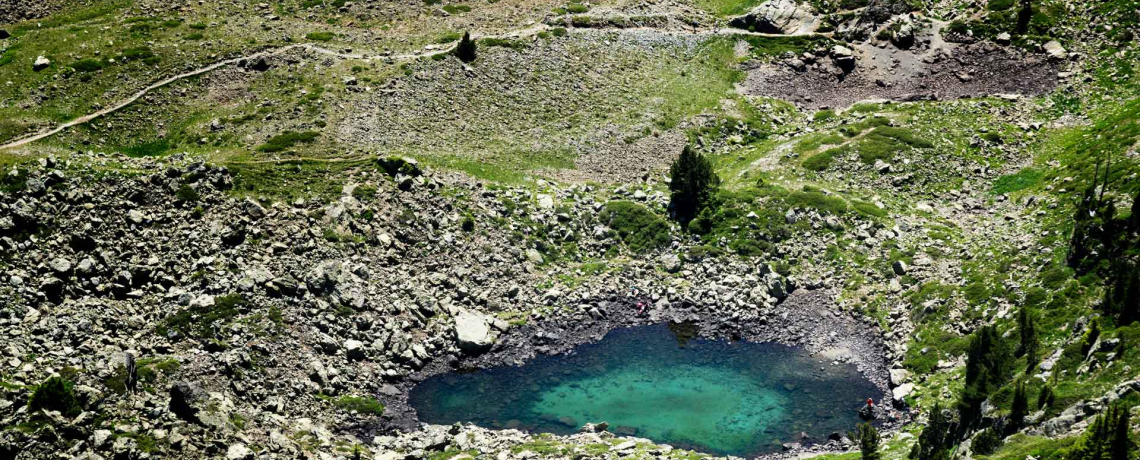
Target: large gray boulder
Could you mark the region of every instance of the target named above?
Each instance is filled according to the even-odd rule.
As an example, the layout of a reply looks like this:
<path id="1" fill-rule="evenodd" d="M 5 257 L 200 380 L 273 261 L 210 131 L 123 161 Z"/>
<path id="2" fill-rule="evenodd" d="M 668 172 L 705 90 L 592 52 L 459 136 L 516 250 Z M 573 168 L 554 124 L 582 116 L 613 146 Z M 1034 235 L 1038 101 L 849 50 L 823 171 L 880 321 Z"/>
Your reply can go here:
<path id="1" fill-rule="evenodd" d="M 488 319 L 484 316 L 466 311 L 464 311 L 455 317 L 455 331 L 460 348 L 467 353 L 476 353 L 487 350 L 493 343 L 493 337 L 492 337 Z"/>
<path id="2" fill-rule="evenodd" d="M 814 15 L 808 3 L 799 4 L 793 0 L 768 0 L 761 4 L 745 15 L 730 20 L 730 26 L 762 33 L 781 34 L 801 34 L 814 32 L 818 24 L 818 17 Z"/>

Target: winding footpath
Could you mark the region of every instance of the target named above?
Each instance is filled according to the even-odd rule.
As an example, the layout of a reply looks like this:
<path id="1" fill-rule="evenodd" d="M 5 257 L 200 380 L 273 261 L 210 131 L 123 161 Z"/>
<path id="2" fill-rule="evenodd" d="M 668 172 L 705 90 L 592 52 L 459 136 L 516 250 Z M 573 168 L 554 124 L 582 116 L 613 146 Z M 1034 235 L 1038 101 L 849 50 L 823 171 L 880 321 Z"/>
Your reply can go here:
<path id="1" fill-rule="evenodd" d="M 253 61 L 283 54 L 300 49 L 322 55 L 345 59 L 398 62 L 430 57 L 451 52 L 457 44 L 420 52 L 394 55 L 367 55 L 356 53 L 343 53 L 307 43 L 279 47 L 221 61 L 187 72 L 169 77 L 152 84 L 114 105 L 63 123 L 52 129 L 18 139 L 0 146 L 0 151 L 14 149 L 50 137 L 70 128 L 87 123 L 99 118 L 116 112 L 132 104 L 153 91 L 181 80 L 203 74 L 244 61 Z M 786 35 L 752 32 L 738 29 L 718 28 L 701 30 L 697 29 L 682 31 L 663 31 L 658 29 L 642 27 L 632 28 L 597 28 L 584 30 L 607 30 L 628 32 L 650 30 L 664 34 L 691 35 L 746 35 L 768 37 L 789 37 L 798 35 Z M 551 28 L 543 23 L 531 27 L 502 34 L 473 37 L 473 41 L 485 38 L 516 39 L 531 37 Z M 804 36 L 824 36 L 828 34 L 811 33 Z"/>

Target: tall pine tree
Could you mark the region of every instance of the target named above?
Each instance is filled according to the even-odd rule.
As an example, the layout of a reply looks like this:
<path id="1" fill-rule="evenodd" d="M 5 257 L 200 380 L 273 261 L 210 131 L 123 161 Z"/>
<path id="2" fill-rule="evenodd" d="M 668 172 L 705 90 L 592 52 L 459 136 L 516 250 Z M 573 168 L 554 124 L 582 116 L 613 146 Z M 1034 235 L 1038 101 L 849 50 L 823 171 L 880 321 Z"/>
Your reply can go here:
<path id="1" fill-rule="evenodd" d="M 1029 412 L 1029 405 L 1026 387 L 1024 381 L 1019 381 L 1015 387 L 1014 396 L 1011 406 L 1011 410 L 1009 430 L 1011 433 L 1017 431 L 1025 425 L 1025 420 Z"/>
<path id="2" fill-rule="evenodd" d="M 1026 373 L 1031 372 L 1039 362 L 1039 339 L 1037 334 L 1035 321 L 1030 310 L 1029 306 L 1023 306 L 1019 312 L 1018 321 L 1020 340 L 1016 356 L 1026 356 Z"/>
<path id="3" fill-rule="evenodd" d="M 471 40 L 469 32 L 465 32 L 459 43 L 454 50 L 455 54 L 462 62 L 467 63 L 473 62 L 477 56 L 475 42 Z"/>
<path id="4" fill-rule="evenodd" d="M 950 460 L 949 449 L 954 440 L 953 434 L 956 430 L 951 420 L 947 417 L 940 404 L 936 404 L 931 410 L 928 421 L 910 454 L 911 460 Z"/>
<path id="5" fill-rule="evenodd" d="M 881 460 L 881 454 L 879 447 L 881 439 L 879 434 L 875 428 L 869 423 L 861 423 L 857 425 L 855 435 L 859 443 L 861 452 L 862 460 Z"/>
<path id="6" fill-rule="evenodd" d="M 680 155 L 672 164 L 670 168 L 670 186 L 671 196 L 670 205 L 674 218 L 683 225 L 687 225 L 702 210 L 711 204 L 720 180 L 714 171 L 711 162 L 701 154 L 687 145 Z"/>
<path id="7" fill-rule="evenodd" d="M 963 429 L 971 428 L 981 418 L 981 406 L 990 394 L 1005 384 L 1010 374 L 1012 361 L 1012 350 L 999 334 L 995 326 L 984 326 L 976 331 L 970 343 L 967 355 L 965 387 L 958 405 Z"/>

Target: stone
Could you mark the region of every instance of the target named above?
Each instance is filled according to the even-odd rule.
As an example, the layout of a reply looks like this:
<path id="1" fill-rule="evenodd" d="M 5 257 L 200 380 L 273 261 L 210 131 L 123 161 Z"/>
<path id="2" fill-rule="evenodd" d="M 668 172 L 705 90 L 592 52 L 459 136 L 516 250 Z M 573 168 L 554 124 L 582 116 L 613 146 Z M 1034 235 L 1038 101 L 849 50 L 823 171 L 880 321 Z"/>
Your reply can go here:
<path id="1" fill-rule="evenodd" d="M 1046 43 L 1043 47 L 1050 59 L 1055 60 L 1063 60 L 1068 57 L 1067 52 L 1059 42 L 1055 40 Z"/>
<path id="2" fill-rule="evenodd" d="M 536 196 L 539 208 L 545 210 L 550 210 L 554 208 L 554 201 L 552 196 L 548 194 L 540 194 Z"/>
<path id="3" fill-rule="evenodd" d="M 668 253 L 660 256 L 659 261 L 660 265 L 667 273 L 676 273 L 680 271 L 681 265 L 681 260 L 676 254 Z"/>
<path id="4" fill-rule="evenodd" d="M 1010 45 L 1012 37 L 1010 33 L 1006 32 L 1001 32 L 1003 33 L 998 34 L 995 38 L 996 43 L 1003 45 Z"/>
<path id="5" fill-rule="evenodd" d="M 892 169 L 892 165 L 882 160 L 876 160 L 873 167 L 878 172 L 882 174 L 890 173 Z"/>
<path id="6" fill-rule="evenodd" d="M 785 219 L 788 224 L 795 224 L 798 220 L 798 216 L 794 209 L 789 209 L 785 214 Z"/>
<path id="7" fill-rule="evenodd" d="M 50 60 L 43 56 L 38 56 L 33 64 L 33 71 L 40 71 L 48 68 L 51 64 Z"/>
<path id="8" fill-rule="evenodd" d="M 10 37 L 10 33 L 6 30 L 4 29 L 0 29 L 0 40 L 9 38 Z"/>
<path id="9" fill-rule="evenodd" d="M 128 212 L 128 219 L 131 223 L 138 224 L 142 224 L 146 222 L 146 215 L 141 210 L 133 209 Z"/>
<path id="10" fill-rule="evenodd" d="M 907 275 L 908 268 L 907 264 L 903 261 L 899 260 L 892 263 L 892 269 L 895 274 L 899 276 Z"/>
<path id="11" fill-rule="evenodd" d="M 246 214 L 255 219 L 259 219 L 263 217 L 267 214 L 266 209 L 252 199 L 247 197 L 242 204 L 242 208 Z"/>
<path id="12" fill-rule="evenodd" d="M 345 342 L 345 348 L 347 357 L 351 360 L 363 360 L 365 357 L 364 345 L 361 341 L 350 339 Z"/>
<path id="13" fill-rule="evenodd" d="M 890 375 L 890 381 L 892 386 L 899 386 L 907 382 L 909 378 L 910 373 L 905 369 L 892 369 L 889 371 Z"/>
<path id="14" fill-rule="evenodd" d="M 814 32 L 816 21 L 809 4 L 805 3 L 801 4 L 793 0 L 767 0 L 751 10 L 748 14 L 732 19 L 729 24 L 733 27 L 746 29 L 761 33 L 782 34 L 802 34 Z"/>
<path id="15" fill-rule="evenodd" d="M 457 337 L 460 349 L 468 353 L 477 353 L 487 350 L 493 344 L 493 338 L 486 317 L 466 311 L 464 311 L 455 317 L 454 329 Z"/>
<path id="16" fill-rule="evenodd" d="M 543 263 L 544 259 L 542 255 L 534 248 L 531 248 L 526 250 L 526 257 L 531 263 L 539 264 Z"/>
<path id="17" fill-rule="evenodd" d="M 236 443 L 229 446 L 227 450 L 226 457 L 227 460 L 249 460 L 253 459 L 253 452 L 242 443 Z"/>
<path id="18" fill-rule="evenodd" d="M 914 384 L 910 383 L 906 383 L 901 385 L 900 385 L 892 390 L 892 397 L 896 403 L 904 403 L 906 397 L 912 393 L 914 389 Z"/>
<path id="19" fill-rule="evenodd" d="M 61 275 L 65 275 L 71 271 L 72 267 L 72 262 L 64 257 L 59 257 L 52 260 L 49 264 L 53 271 Z"/>

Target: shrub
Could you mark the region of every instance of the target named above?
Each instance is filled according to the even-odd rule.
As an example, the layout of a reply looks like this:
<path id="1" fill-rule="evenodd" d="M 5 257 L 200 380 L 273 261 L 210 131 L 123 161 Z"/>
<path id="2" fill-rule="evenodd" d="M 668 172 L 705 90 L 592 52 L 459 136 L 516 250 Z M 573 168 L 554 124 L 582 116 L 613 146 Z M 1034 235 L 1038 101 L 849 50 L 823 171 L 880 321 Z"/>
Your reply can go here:
<path id="1" fill-rule="evenodd" d="M 359 185 L 353 189 L 352 193 L 352 197 L 360 201 L 366 201 L 374 199 L 376 196 L 378 191 L 377 187 L 373 186 L 365 185 Z"/>
<path id="2" fill-rule="evenodd" d="M 580 3 L 572 3 L 566 7 L 566 11 L 573 14 L 580 14 L 585 13 L 590 10 L 587 5 Z"/>
<path id="3" fill-rule="evenodd" d="M 29 400 L 28 405 L 29 411 L 34 412 L 42 410 L 57 411 L 68 417 L 78 416 L 83 411 L 74 392 L 73 383 L 61 377 L 51 377 L 36 387 Z"/>
<path id="4" fill-rule="evenodd" d="M 978 433 L 975 437 L 971 445 L 971 449 L 972 453 L 980 455 L 988 455 L 993 454 L 1002 443 L 1002 439 L 998 433 L 993 428 L 987 428 Z"/>
<path id="5" fill-rule="evenodd" d="M 189 41 L 193 41 L 202 40 L 204 37 L 204 35 L 200 33 L 192 33 L 183 36 L 183 39 Z"/>
<path id="6" fill-rule="evenodd" d="M 139 47 L 137 48 L 131 48 L 124 51 L 121 57 L 122 61 L 146 60 L 155 57 L 153 51 L 147 47 Z"/>
<path id="7" fill-rule="evenodd" d="M 177 191 L 176 194 L 177 199 L 180 201 L 189 203 L 198 201 L 200 198 L 198 191 L 191 186 L 187 184 L 182 184 Z"/>
<path id="8" fill-rule="evenodd" d="M 551 34 L 556 37 L 562 37 L 568 35 L 568 32 L 566 28 L 562 27 L 557 27 L 551 30 Z"/>
<path id="9" fill-rule="evenodd" d="M 335 400 L 334 404 L 340 409 L 351 412 L 354 411 L 362 415 L 368 415 L 381 416 L 385 409 L 384 405 L 374 398 L 368 397 L 343 396 Z"/>
<path id="10" fill-rule="evenodd" d="M 670 237 L 668 224 L 643 206 L 629 201 L 612 201 L 607 203 L 599 218 L 618 234 L 621 240 L 632 250 L 636 252 L 643 252 L 669 245 Z"/>
<path id="11" fill-rule="evenodd" d="M 442 8 L 445 12 L 453 15 L 456 14 L 470 12 L 472 7 L 465 5 L 447 5 Z"/>
<path id="12" fill-rule="evenodd" d="M 469 63 L 474 61 L 477 56 L 476 49 L 476 45 L 470 38 L 469 32 L 465 32 L 459 43 L 456 47 L 454 53 L 462 62 Z"/>
<path id="13" fill-rule="evenodd" d="M 828 121 L 836 117 L 835 111 L 830 109 L 824 109 L 816 112 L 813 116 L 813 121 L 819 123 Z"/>
<path id="14" fill-rule="evenodd" d="M 306 35 L 306 38 L 310 40 L 317 41 L 328 42 L 335 38 L 334 34 L 330 32 L 311 32 Z"/>
<path id="15" fill-rule="evenodd" d="M 167 335 L 170 331 L 175 330 L 187 337 L 202 339 L 214 338 L 222 325 L 239 314 L 239 309 L 245 307 L 247 302 L 241 294 L 231 294 L 214 298 L 214 305 L 206 306 L 199 305 L 188 308 L 165 319 L 158 329 L 158 334 Z"/>
<path id="16" fill-rule="evenodd" d="M 474 231 L 475 227 L 475 221 L 473 217 L 469 214 L 464 217 L 461 223 L 461 229 L 466 232 L 470 232 Z"/>
<path id="17" fill-rule="evenodd" d="M 208 28 L 207 24 L 203 23 L 196 23 L 189 25 L 190 28 L 196 30 L 204 30 Z"/>
<path id="18" fill-rule="evenodd" d="M 285 131 L 280 134 L 272 137 L 264 144 L 257 148 L 259 151 L 272 153 L 273 152 L 279 152 L 293 147 L 299 143 L 312 143 L 320 134 L 312 131 L 299 132 L 289 131 Z"/>
<path id="19" fill-rule="evenodd" d="M 714 171 L 711 162 L 701 154 L 687 145 L 680 155 L 672 164 L 669 172 L 671 180 L 669 185 L 671 193 L 670 202 L 673 217 L 685 226 L 703 210 L 712 203 L 712 199 L 721 181 Z"/>
<path id="20" fill-rule="evenodd" d="M 70 67 L 79 72 L 92 72 L 104 69 L 107 64 L 104 60 L 90 59 L 84 59 L 74 62 Z"/>
<path id="21" fill-rule="evenodd" d="M 835 157 L 841 150 L 837 148 L 833 148 L 816 154 L 809 157 L 803 161 L 802 166 L 806 169 L 817 172 L 825 170 L 831 165 Z"/>

